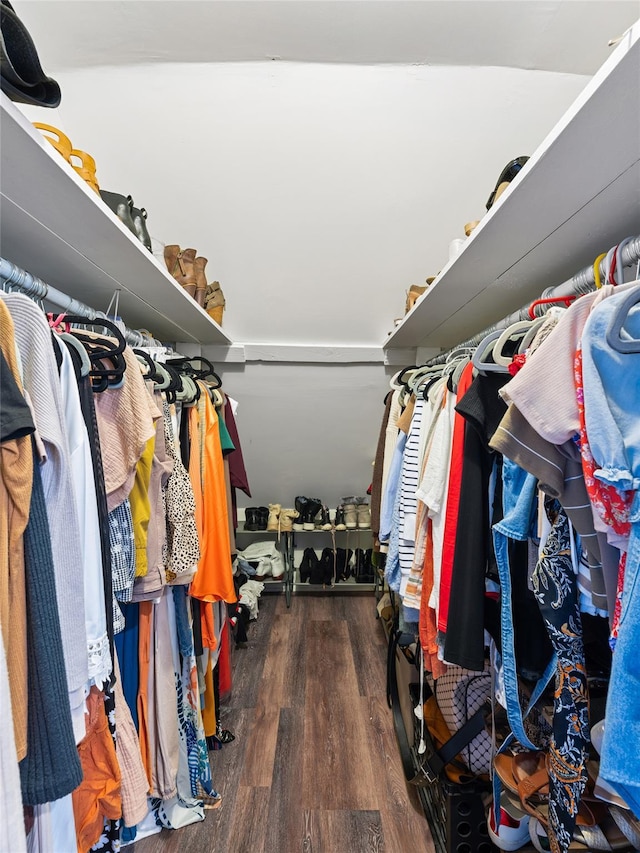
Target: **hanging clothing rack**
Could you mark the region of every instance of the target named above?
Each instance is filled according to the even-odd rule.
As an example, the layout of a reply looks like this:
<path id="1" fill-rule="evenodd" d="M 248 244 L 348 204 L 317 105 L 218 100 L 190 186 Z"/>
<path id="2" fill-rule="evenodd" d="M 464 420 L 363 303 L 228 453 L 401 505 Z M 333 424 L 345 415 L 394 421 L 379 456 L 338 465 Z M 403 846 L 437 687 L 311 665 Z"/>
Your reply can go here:
<path id="1" fill-rule="evenodd" d="M 46 300 L 64 312 L 85 317 L 90 322 L 98 322 L 102 319 L 111 319 L 106 313 L 98 311 L 49 285 L 40 279 L 0 256 L 0 282 L 18 289 L 26 295 L 37 300 Z M 123 334 L 128 344 L 137 347 L 164 347 L 161 342 L 139 331 L 124 327 Z"/>
<path id="2" fill-rule="evenodd" d="M 458 349 L 475 347 L 491 332 L 506 328 L 510 325 L 520 320 L 529 319 L 529 308 L 531 303 L 528 303 L 517 311 L 489 326 L 469 339 L 458 344 L 427 360 L 424 365 L 436 365 L 446 362 L 450 353 Z M 581 296 L 595 289 L 594 265 L 590 265 L 576 274 L 572 278 L 557 286 L 548 288 L 541 293 L 541 299 Z M 629 240 L 621 251 L 621 258 L 624 268 L 640 262 L 640 235 Z M 599 270 L 601 275 L 606 274 L 606 257 L 600 261 Z M 541 308 L 537 312 L 540 317 L 545 311 Z"/>

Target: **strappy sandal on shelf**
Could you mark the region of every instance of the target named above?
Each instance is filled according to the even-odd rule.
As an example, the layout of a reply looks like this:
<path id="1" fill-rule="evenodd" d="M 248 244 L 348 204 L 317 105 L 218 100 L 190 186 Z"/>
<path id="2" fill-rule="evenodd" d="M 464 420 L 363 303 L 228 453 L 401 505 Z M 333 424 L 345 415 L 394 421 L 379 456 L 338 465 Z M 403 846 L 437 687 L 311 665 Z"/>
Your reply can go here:
<path id="1" fill-rule="evenodd" d="M 548 812 L 549 778 L 546 766 L 546 752 L 523 752 L 515 755 L 505 754 L 497 755 L 494 760 L 495 771 L 506 788 L 519 796 L 522 807 L 529 815 L 539 820 L 544 826 L 548 826 Z M 578 826 L 595 826 L 595 819 L 590 807 L 581 800 L 576 822 Z"/>
<path id="2" fill-rule="evenodd" d="M 90 187 L 96 194 L 100 195 L 100 189 L 97 181 L 95 160 L 88 153 L 74 148 L 71 152 L 71 157 L 70 161 L 73 168 L 78 174 Z"/>
<path id="3" fill-rule="evenodd" d="M 71 155 L 73 148 L 72 144 L 69 138 L 58 129 L 51 125 L 34 121 L 33 126 L 41 132 L 43 136 L 61 155 L 66 161 L 71 162 Z"/>

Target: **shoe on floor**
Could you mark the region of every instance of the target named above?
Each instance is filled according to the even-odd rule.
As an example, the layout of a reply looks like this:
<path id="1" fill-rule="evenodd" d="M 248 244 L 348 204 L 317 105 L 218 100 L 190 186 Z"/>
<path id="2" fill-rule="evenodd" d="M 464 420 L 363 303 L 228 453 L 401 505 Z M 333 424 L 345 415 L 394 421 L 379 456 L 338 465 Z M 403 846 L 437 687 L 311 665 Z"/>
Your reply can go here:
<path id="1" fill-rule="evenodd" d="M 529 815 L 524 815 L 519 818 L 514 817 L 503 807 L 501 801 L 500 816 L 500 826 L 496 828 L 493 804 L 489 808 L 487 818 L 487 829 L 493 843 L 501 850 L 512 851 L 518 850 L 530 842 L 529 825 Z"/>

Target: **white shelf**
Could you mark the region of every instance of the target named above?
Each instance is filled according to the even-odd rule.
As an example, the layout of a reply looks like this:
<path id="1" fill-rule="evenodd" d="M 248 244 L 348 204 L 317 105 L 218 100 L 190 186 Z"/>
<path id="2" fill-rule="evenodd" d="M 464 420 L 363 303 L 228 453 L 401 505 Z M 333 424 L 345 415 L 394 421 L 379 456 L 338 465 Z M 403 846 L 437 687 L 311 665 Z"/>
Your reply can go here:
<path id="1" fill-rule="evenodd" d="M 4 94 L 0 93 L 1 198 L 0 219 L 0 253 L 4 257 L 62 291 L 98 310 L 106 310 L 115 290 L 121 288 L 119 313 L 130 328 L 148 328 L 156 338 L 167 341 L 227 344 L 231 341 L 222 330 L 178 284 L 155 258 L 117 218 Z"/>
<path id="2" fill-rule="evenodd" d="M 383 348 L 450 347 L 470 337 L 538 297 L 544 288 L 561 284 L 623 238 L 640 231 L 640 22 L 636 23 L 469 238 L 460 254 L 445 266 L 434 283 L 384 343 Z"/>

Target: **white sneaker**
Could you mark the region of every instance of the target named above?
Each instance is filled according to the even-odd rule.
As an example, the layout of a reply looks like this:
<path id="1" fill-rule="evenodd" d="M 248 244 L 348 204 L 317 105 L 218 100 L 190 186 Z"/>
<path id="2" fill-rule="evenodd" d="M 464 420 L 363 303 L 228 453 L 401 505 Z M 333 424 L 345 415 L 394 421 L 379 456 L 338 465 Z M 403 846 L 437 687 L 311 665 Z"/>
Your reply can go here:
<path id="1" fill-rule="evenodd" d="M 500 826 L 496 829 L 493 806 L 489 806 L 487 821 L 488 832 L 494 844 L 500 849 L 507 851 L 516 851 L 530 843 L 529 823 L 530 819 L 528 815 L 524 815 L 520 818 L 512 817 L 504 808 L 500 807 Z"/>

